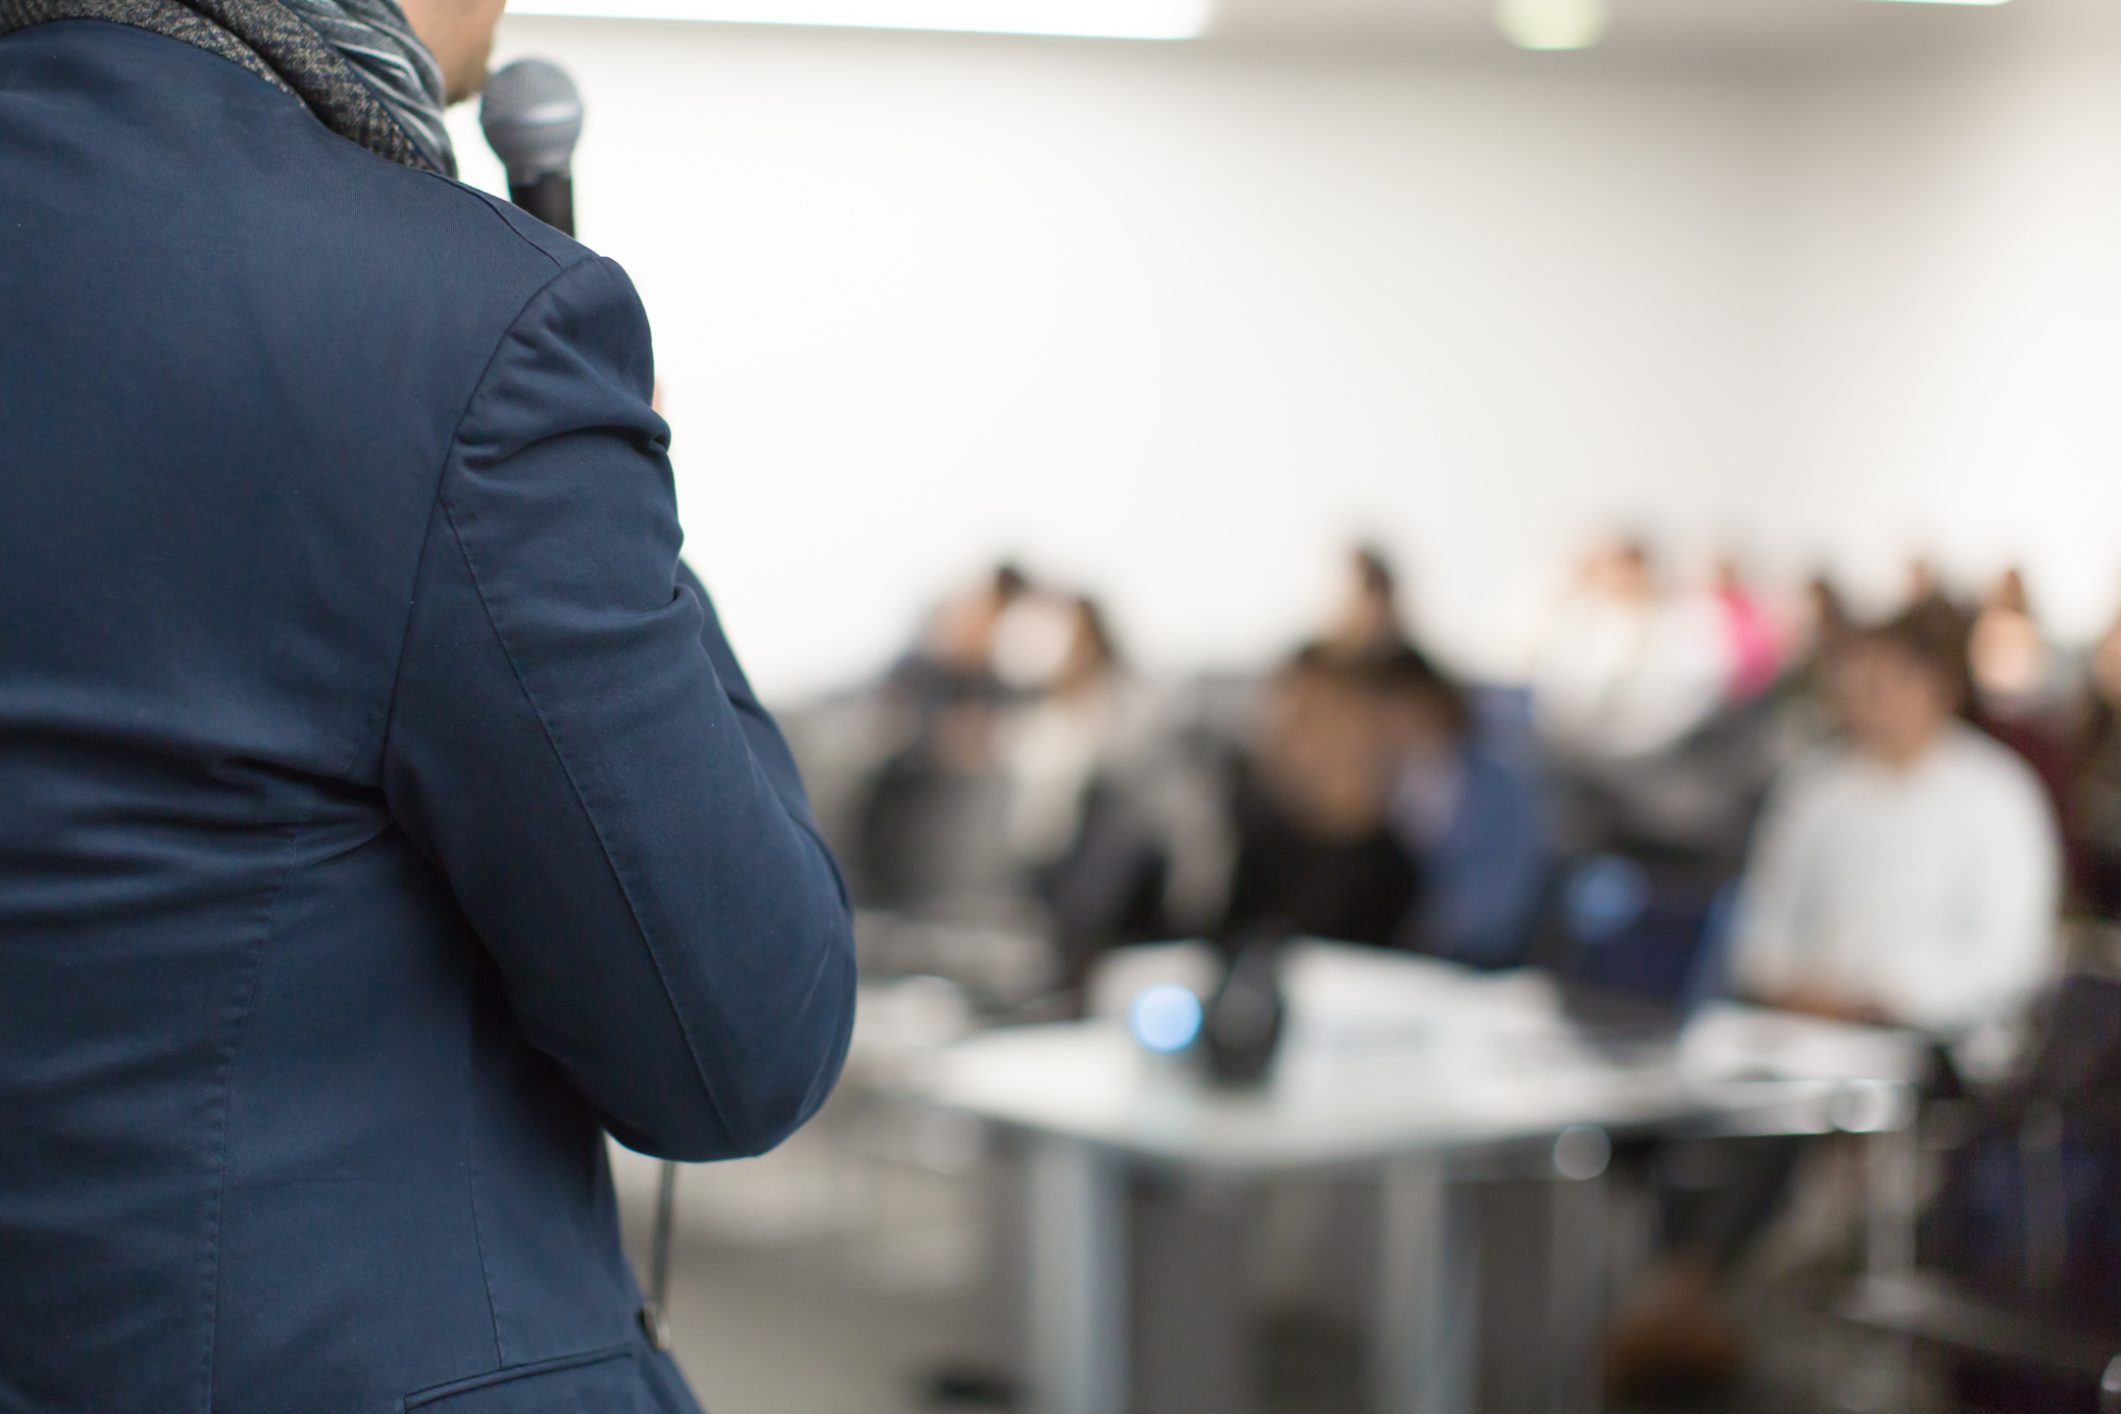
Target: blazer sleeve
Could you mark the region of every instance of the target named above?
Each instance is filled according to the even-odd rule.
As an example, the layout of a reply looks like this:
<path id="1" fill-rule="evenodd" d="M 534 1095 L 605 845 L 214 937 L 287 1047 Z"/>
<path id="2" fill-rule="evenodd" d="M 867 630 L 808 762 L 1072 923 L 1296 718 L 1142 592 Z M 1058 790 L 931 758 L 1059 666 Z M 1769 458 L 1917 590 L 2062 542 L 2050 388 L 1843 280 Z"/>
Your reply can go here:
<path id="1" fill-rule="evenodd" d="M 699 583 L 683 565 L 665 425 L 651 410 L 648 326 L 629 282 L 613 263 L 592 259 L 565 269 L 531 300 L 505 335 L 461 420 L 429 525 L 384 737 L 383 786 L 396 820 L 440 868 L 496 965 L 525 1036 L 560 1066 L 621 1142 L 650 1154 L 692 1160 L 759 1154 L 783 1140 L 821 1105 L 844 1061 L 852 1024 L 855 973 L 847 899 L 783 739 L 751 693 Z"/>

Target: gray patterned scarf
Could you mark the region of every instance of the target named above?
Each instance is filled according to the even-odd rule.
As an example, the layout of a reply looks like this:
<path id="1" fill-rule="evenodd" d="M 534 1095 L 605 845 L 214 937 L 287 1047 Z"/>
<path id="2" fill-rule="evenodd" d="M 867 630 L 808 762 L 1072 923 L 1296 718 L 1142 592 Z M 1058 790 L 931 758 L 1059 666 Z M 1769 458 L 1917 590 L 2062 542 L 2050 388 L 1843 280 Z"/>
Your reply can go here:
<path id="1" fill-rule="evenodd" d="M 393 161 L 454 176 L 454 155 L 443 120 L 444 84 L 438 63 L 414 34 L 394 0 L 76 0 L 0 0 L 0 34 L 48 21 L 97 18 L 160 33 L 228 58 L 299 99 L 329 128 Z"/>

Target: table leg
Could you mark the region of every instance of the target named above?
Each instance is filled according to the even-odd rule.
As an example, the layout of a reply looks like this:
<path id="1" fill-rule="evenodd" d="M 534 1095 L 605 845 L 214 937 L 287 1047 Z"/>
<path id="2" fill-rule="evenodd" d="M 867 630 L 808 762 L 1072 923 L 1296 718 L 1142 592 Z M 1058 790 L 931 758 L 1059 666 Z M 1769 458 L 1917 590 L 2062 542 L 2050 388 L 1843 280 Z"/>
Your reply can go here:
<path id="1" fill-rule="evenodd" d="M 1252 1295 L 1247 1282 L 1252 1228 L 1246 1220 L 1257 1215 L 1246 1191 L 1205 1181 L 1155 1181 L 1130 1184 L 1129 1209 L 1134 1317 L 1131 1323 L 1131 1408 L 1134 1414 L 1255 1414 L 1262 1360 L 1251 1325 Z"/>
<path id="2" fill-rule="evenodd" d="M 1128 1384 L 1127 1238 L 1122 1167 L 1115 1158 L 1090 1146 L 1052 1137 L 1032 1139 L 1028 1154 L 1028 1196 L 1031 1395 L 1034 1414 L 1124 1414 Z"/>
<path id="3" fill-rule="evenodd" d="M 1412 1158 L 1388 1164 L 1383 1172 L 1382 1231 L 1376 1325 L 1371 1340 L 1372 1375 L 1378 1414 L 1470 1414 L 1474 1408 L 1478 1350 L 1479 1272 L 1477 1227 L 1463 1189 L 1449 1182 L 1440 1162 Z"/>
<path id="4" fill-rule="evenodd" d="M 1919 1219 L 1920 1146 L 1916 1129 L 1910 1125 L 1902 1128 L 1880 1130 L 1865 1138 L 1864 1168 L 1866 1195 L 1865 1232 L 1866 1264 L 1872 1276 L 1900 1275 L 1915 1266 L 1916 1238 Z"/>
<path id="5" fill-rule="evenodd" d="M 1911 1118 L 1904 1125 L 1879 1129 L 1864 1138 L 1863 1166 L 1865 1193 L 1865 1264 L 1872 1277 L 1890 1277 L 1906 1273 L 1916 1266 L 1920 1200 L 1921 1150 L 1918 1132 Z M 1911 1339 L 1889 1334 L 1872 1341 L 1874 1360 L 1851 1375 L 1843 1403 L 1858 1410 L 1896 1410 L 1906 1408 L 1914 1383 L 1915 1351 Z"/>
<path id="6" fill-rule="evenodd" d="M 1568 1131 L 1557 1143 L 1554 1154 L 1555 1175 L 1549 1180 L 1549 1277 L 1551 1336 L 1549 1409 L 1555 1414 L 1594 1414 L 1601 1408 L 1608 1294 L 1609 1225 L 1607 1177 L 1612 1148 L 1603 1131 L 1585 1128 Z"/>

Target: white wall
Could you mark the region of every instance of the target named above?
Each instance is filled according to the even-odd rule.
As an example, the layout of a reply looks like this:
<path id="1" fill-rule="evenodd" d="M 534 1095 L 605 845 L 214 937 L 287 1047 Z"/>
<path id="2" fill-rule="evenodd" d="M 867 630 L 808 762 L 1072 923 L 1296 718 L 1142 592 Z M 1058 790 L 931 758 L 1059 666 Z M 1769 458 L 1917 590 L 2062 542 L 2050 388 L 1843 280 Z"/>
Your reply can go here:
<path id="1" fill-rule="evenodd" d="M 2030 42 L 2003 64 L 1944 56 L 1795 76 L 1534 61 L 1484 67 L 1177 47 L 512 20 L 499 57 L 541 52 L 570 65 L 592 112 L 577 166 L 583 236 L 632 271 L 656 325 L 691 547 L 762 687 L 785 694 L 844 680 L 888 654 L 932 596 L 1003 549 L 1104 592 L 1141 657 L 1168 666 L 1255 659 L 1295 639 L 1325 594 L 1338 546 L 1357 533 L 1400 547 L 1414 569 L 1421 617 L 1469 664 L 1504 668 L 1496 608 L 1605 524 L 1639 525 L 1699 552 L 1734 538 L 1792 566 L 1820 546 L 1874 571 L 1923 534 L 1969 564 L 2013 550 L 2086 567 L 2052 571 L 2078 621 L 2121 580 L 2121 489 L 2076 517 L 2051 493 L 2022 509 L 1986 481 L 2006 452 L 2049 494 L 2105 457 L 2114 429 L 2093 390 L 2110 372 L 2121 254 L 2113 68 Z M 468 178 L 499 184 L 466 112 L 456 124 Z M 1980 65 L 1984 108 L 1959 110 L 1968 62 Z"/>
<path id="2" fill-rule="evenodd" d="M 1778 459 L 1800 490 L 1796 530 L 1830 546 L 1843 569 L 1877 584 L 1916 543 L 1929 545 L 1963 581 L 1984 578 L 2012 559 L 2026 561 L 2037 601 L 2062 635 L 2079 641 L 2101 630 L 2121 604 L 2121 156 L 2121 11 L 2106 0 L 2030 0 L 1993 15 L 1988 47 L 1898 67 L 1854 66 L 1808 80 L 1790 96 L 1779 327 L 1789 400 L 1778 416 Z"/>
<path id="3" fill-rule="evenodd" d="M 932 594 L 1005 547 L 1107 592 L 1142 656 L 1167 663 L 1252 659 L 1296 637 L 1326 591 L 1337 547 L 1356 531 L 1403 545 L 1417 565 L 1426 618 L 1441 624 L 1491 621 L 1489 597 L 1617 514 L 1698 529 L 1737 519 L 1764 470 L 1748 388 L 1757 382 L 1763 114 L 1706 81 L 1575 76 L 1549 65 L 1474 75 L 1358 61 L 1282 61 L 1204 49 L 524 22 L 508 31 L 506 50 L 564 57 L 592 108 L 577 166 L 583 236 L 628 265 L 653 315 L 676 435 L 689 541 L 758 677 L 779 692 L 841 679 L 890 650 Z M 459 126 L 468 177 L 496 180 L 467 123 Z"/>

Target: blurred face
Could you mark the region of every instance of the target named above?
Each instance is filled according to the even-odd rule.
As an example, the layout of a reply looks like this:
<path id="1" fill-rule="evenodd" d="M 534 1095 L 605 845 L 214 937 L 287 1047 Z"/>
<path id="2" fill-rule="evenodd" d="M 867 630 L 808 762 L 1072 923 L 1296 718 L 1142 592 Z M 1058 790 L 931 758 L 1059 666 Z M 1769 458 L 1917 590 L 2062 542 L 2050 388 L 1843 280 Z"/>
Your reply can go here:
<path id="1" fill-rule="evenodd" d="M 1868 754 L 1894 764 L 1907 764 L 1916 759 L 1950 720 L 1953 710 L 1952 694 L 1934 668 L 1898 645 L 1868 640 L 1850 645 L 1843 652 L 1832 676 L 1833 704 L 1855 747 Z"/>
<path id="2" fill-rule="evenodd" d="M 1334 635 L 1343 647 L 1360 651 L 1388 646 L 1398 635 L 1398 615 L 1394 592 L 1389 580 L 1380 576 L 1371 562 L 1358 554 L 1348 560 Z"/>
<path id="3" fill-rule="evenodd" d="M 2117 624 L 2104 635 L 2095 648 L 2091 668 L 2094 686 L 2101 698 L 2111 705 L 2121 706 L 2121 624 Z"/>
<path id="4" fill-rule="evenodd" d="M 1065 658 L 1055 678 L 1055 687 L 1062 689 L 1090 684 L 1099 680 L 1114 666 L 1105 643 L 1088 610 L 1078 607 L 1071 614 L 1069 640 Z"/>
<path id="5" fill-rule="evenodd" d="M 998 616 L 992 605 L 981 599 L 948 604 L 941 609 L 932 627 L 931 638 L 932 651 L 939 660 L 966 671 L 979 671 L 988 667 Z"/>
<path id="6" fill-rule="evenodd" d="M 496 29 L 506 0 L 401 0 L 401 6 L 414 32 L 434 56 L 442 70 L 447 100 L 453 104 L 475 95 L 484 84 Z"/>
<path id="7" fill-rule="evenodd" d="M 1296 773 L 1341 733 L 1337 722 L 1335 686 L 1327 676 L 1302 667 L 1283 671 L 1270 685 L 1259 748 L 1262 759 L 1276 772 Z"/>
<path id="8" fill-rule="evenodd" d="M 1595 592 L 1616 598 L 1633 600 L 1651 597 L 1654 592 L 1654 580 L 1646 553 L 1639 547 L 1623 543 L 1615 543 L 1598 548 L 1586 561 L 1583 573 L 1586 585 Z"/>
<path id="9" fill-rule="evenodd" d="M 1391 695 L 1378 710 L 1385 747 L 1399 755 L 1424 761 L 1446 756 L 1456 745 L 1450 720 L 1441 703 L 1427 693 L 1401 691 Z"/>
<path id="10" fill-rule="evenodd" d="M 1296 668 L 1276 679 L 1269 701 L 1259 751 L 1263 776 L 1274 792 L 1297 817 L 1325 833 L 1354 835 L 1375 825 L 1384 807 L 1384 777 L 1376 711 L 1365 692 L 1331 674 Z"/>

